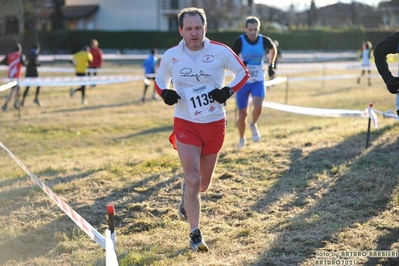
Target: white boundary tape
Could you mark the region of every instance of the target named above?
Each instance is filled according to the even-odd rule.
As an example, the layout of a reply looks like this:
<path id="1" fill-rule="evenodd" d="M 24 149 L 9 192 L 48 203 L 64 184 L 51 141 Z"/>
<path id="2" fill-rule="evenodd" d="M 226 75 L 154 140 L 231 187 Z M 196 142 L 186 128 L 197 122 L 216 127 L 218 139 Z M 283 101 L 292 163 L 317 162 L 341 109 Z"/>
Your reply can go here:
<path id="1" fill-rule="evenodd" d="M 106 242 L 104 237 L 92 226 L 66 203 L 62 200 L 49 188 L 23 164 L 13 153 L 0 142 L 0 145 L 19 166 L 27 173 L 46 194 L 66 213 L 89 237 L 97 243 L 103 248 L 106 249 Z"/>
<path id="2" fill-rule="evenodd" d="M 88 68 L 85 73 L 91 73 L 95 72 L 100 73 L 131 73 L 138 72 L 143 73 L 143 69 L 136 69 L 116 68 L 98 68 L 94 69 Z M 42 66 L 38 68 L 39 73 L 75 73 L 75 68 L 71 67 L 42 67 Z M 8 66 L 0 66 L 0 71 L 6 71 L 8 70 Z M 21 68 L 22 72 L 25 72 L 25 68 Z"/>
<path id="3" fill-rule="evenodd" d="M 376 110 L 374 111 L 380 114 L 385 118 L 392 118 L 396 120 L 399 120 L 399 118 L 396 113 L 395 113 L 391 110 L 385 111 L 387 112 L 383 112 Z"/>
<path id="4" fill-rule="evenodd" d="M 347 79 L 353 79 L 358 77 L 358 75 L 339 75 L 337 76 L 324 76 L 306 77 L 295 77 L 289 78 L 289 81 L 307 81 L 324 80 L 330 80 Z"/>
<path id="5" fill-rule="evenodd" d="M 271 80 L 265 81 L 264 82 L 264 86 L 266 87 L 278 84 L 284 82 L 288 81 L 287 80 L 287 78 L 285 77 L 279 77 Z"/>
<path id="6" fill-rule="evenodd" d="M 18 85 L 21 86 L 67 86 L 92 85 L 97 84 L 95 85 L 106 84 L 114 84 L 135 81 L 139 80 L 143 80 L 144 78 L 143 76 L 121 75 L 110 75 L 108 76 L 100 76 L 66 77 L 39 78 L 23 78 L 19 79 Z M 9 78 L 0 79 L 0 82 L 9 82 L 14 80 Z"/>
<path id="7" fill-rule="evenodd" d="M 371 106 L 367 108 L 364 111 L 358 110 L 332 109 L 318 108 L 303 107 L 283 104 L 265 101 L 263 103 L 263 107 L 288 112 L 305 115 L 321 116 L 326 117 L 354 117 L 369 118 L 373 121 L 375 128 L 379 129 L 378 128 L 378 119 L 376 113 L 380 114 L 385 118 L 394 118 L 395 120 L 399 120 L 399 117 L 391 110 L 384 112 L 378 110 L 374 110 Z"/>
<path id="8" fill-rule="evenodd" d="M 0 86 L 0 92 L 3 91 L 4 91 L 13 87 L 17 85 L 19 83 L 15 80 L 14 80 Z"/>
<path id="9" fill-rule="evenodd" d="M 332 117 L 362 117 L 369 118 L 367 110 L 363 111 L 355 110 L 347 110 L 331 109 L 317 108 L 303 107 L 283 104 L 265 101 L 262 106 L 265 107 L 281 111 L 289 112 L 298 114 L 307 115 L 319 116 Z"/>

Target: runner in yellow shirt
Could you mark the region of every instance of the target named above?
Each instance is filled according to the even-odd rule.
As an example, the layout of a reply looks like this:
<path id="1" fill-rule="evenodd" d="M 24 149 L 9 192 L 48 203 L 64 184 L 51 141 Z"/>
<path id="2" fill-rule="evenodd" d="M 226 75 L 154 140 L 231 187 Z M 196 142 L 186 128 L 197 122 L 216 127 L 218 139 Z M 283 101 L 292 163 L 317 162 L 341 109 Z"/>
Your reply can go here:
<path id="1" fill-rule="evenodd" d="M 88 46 L 84 46 L 81 51 L 78 52 L 73 55 L 73 60 L 71 60 L 71 64 L 75 67 L 75 70 L 76 76 L 85 76 L 86 74 L 87 69 L 92 61 L 93 61 L 93 57 Z M 71 88 L 70 91 L 70 96 L 73 97 L 74 93 L 79 90 L 82 91 L 82 104 L 87 104 L 87 102 L 85 99 L 85 90 L 86 86 L 82 84 L 82 86 L 76 89 Z"/>

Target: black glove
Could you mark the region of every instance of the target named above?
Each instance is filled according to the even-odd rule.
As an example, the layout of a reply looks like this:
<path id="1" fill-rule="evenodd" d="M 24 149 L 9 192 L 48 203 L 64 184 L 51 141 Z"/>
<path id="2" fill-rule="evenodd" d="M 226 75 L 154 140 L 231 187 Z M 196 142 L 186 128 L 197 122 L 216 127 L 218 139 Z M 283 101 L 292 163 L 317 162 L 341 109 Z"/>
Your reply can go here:
<path id="1" fill-rule="evenodd" d="M 234 93 L 232 89 L 231 88 L 226 86 L 220 89 L 215 89 L 208 93 L 212 96 L 213 100 L 214 98 L 217 102 L 221 103 L 225 103 L 233 94 Z"/>
<path id="2" fill-rule="evenodd" d="M 179 98 L 180 100 L 181 98 L 177 93 L 175 90 L 165 89 L 163 89 L 161 95 L 164 101 L 167 105 L 173 105 L 178 102 Z"/>
<path id="3" fill-rule="evenodd" d="M 390 75 L 384 79 L 385 82 L 388 90 L 389 90 L 390 93 L 395 94 L 399 93 L 399 79 L 398 77 L 394 77 L 391 75 Z"/>
<path id="4" fill-rule="evenodd" d="M 270 78 L 274 76 L 275 74 L 274 68 L 274 64 L 270 64 L 268 68 L 268 74 Z"/>

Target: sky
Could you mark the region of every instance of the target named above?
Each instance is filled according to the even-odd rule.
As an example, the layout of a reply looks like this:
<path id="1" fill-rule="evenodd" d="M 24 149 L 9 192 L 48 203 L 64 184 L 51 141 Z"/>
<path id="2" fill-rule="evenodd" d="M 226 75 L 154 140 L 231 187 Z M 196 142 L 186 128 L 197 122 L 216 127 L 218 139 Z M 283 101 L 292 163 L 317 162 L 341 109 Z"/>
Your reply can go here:
<path id="1" fill-rule="evenodd" d="M 302 11 L 308 9 L 310 6 L 311 0 L 277 0 L 279 1 L 273 0 L 254 0 L 255 3 L 259 4 L 263 4 L 280 9 L 286 11 L 287 11 L 291 4 L 293 4 L 295 9 L 295 11 Z M 344 3 L 350 3 L 353 1 L 365 4 L 376 7 L 378 6 L 378 3 L 385 1 L 389 1 L 387 0 L 315 0 L 315 3 L 317 8 L 322 7 L 328 5 L 334 4 L 339 2 Z M 278 2 L 278 4 L 275 3 Z"/>

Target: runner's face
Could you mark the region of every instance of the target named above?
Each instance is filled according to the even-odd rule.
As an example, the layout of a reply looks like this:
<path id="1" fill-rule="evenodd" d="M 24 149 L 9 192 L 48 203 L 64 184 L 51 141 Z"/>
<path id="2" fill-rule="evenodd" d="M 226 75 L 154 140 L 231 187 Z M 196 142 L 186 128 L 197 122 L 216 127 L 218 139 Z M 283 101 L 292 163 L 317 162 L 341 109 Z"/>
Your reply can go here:
<path id="1" fill-rule="evenodd" d="M 259 28 L 257 23 L 248 23 L 246 29 L 245 27 L 245 32 L 246 32 L 248 37 L 251 41 L 255 41 L 258 36 L 259 32 Z"/>
<path id="2" fill-rule="evenodd" d="M 205 25 L 202 24 L 202 20 L 198 14 L 191 16 L 186 14 L 183 19 L 183 28 L 179 28 L 179 32 L 180 34 L 183 38 L 186 43 L 188 49 L 194 51 L 200 50 L 203 46 L 205 35 L 207 29 Z"/>

